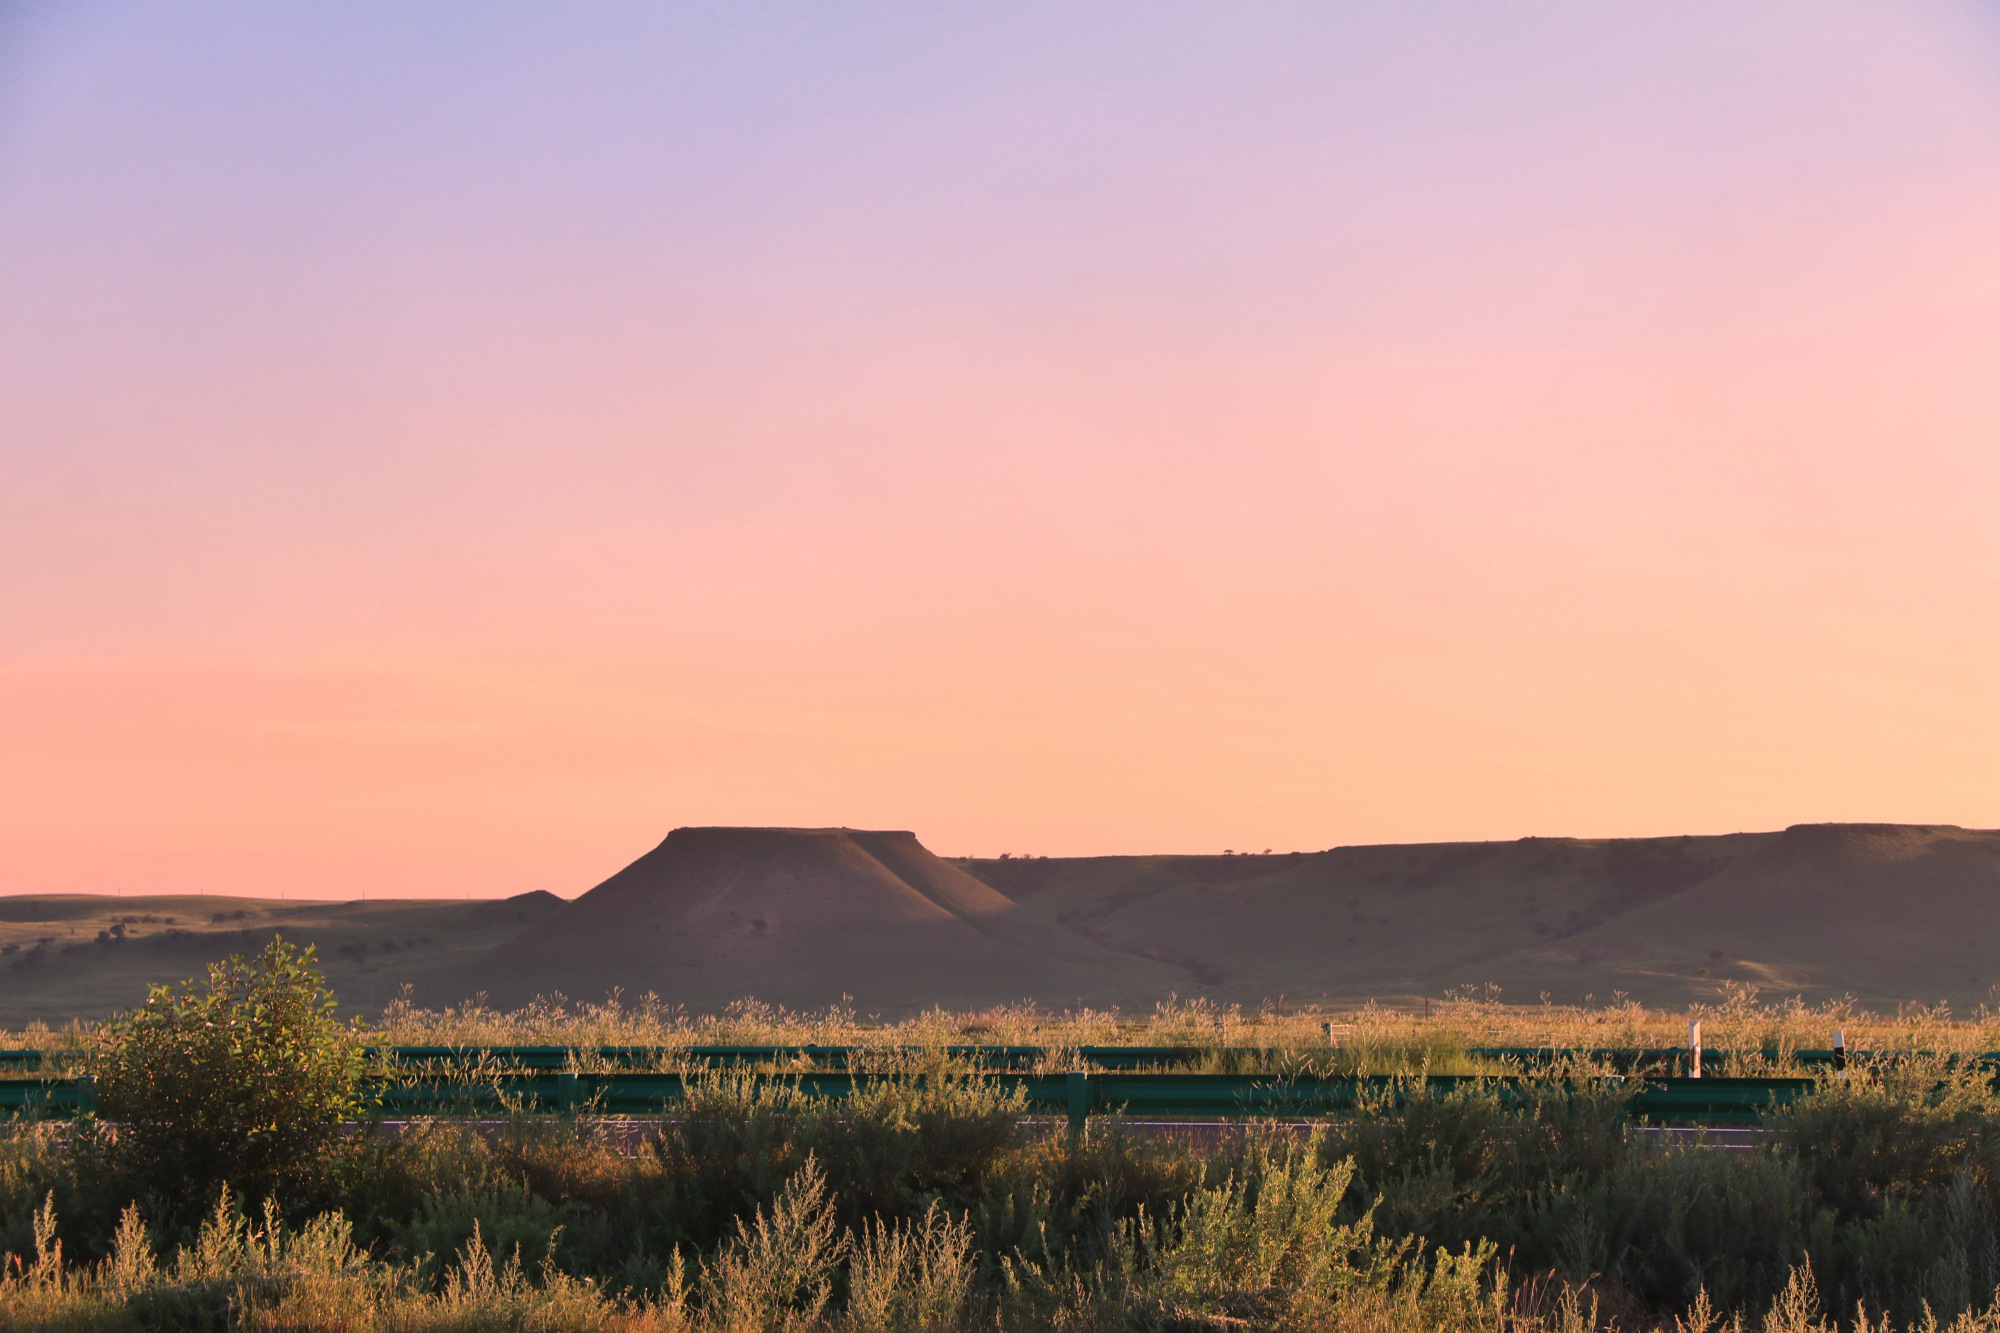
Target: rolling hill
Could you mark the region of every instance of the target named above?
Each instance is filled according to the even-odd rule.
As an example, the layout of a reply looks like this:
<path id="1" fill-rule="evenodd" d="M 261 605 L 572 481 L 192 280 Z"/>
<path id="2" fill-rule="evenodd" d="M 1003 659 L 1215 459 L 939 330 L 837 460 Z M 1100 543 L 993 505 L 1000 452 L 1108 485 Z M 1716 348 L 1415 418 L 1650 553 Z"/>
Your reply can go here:
<path id="1" fill-rule="evenodd" d="M 1775 833 L 1623 840 L 1529 838 L 1514 842 L 1347 847 L 1308 855 L 959 862 L 1044 920 L 1060 923 L 1112 949 L 1173 963 L 1209 993 L 1235 1000 L 1401 998 L 1493 983 L 1513 1001 L 1607 999 L 1620 990 L 1651 1004 L 1711 996 L 1732 982 L 1821 1001 L 1848 993 L 1869 1006 L 1945 1000 L 1962 1010 L 1987 1001 L 2000 973 L 2000 832 L 1934 826 L 1800 825 Z"/>
<path id="2" fill-rule="evenodd" d="M 573 902 L 543 892 L 500 901 L 386 901 L 338 904 L 187 898 L 0 897 L 0 1023 L 96 1014 L 143 997 L 145 983 L 187 977 L 208 959 L 253 948 L 274 930 L 319 944 L 331 981 L 356 1008 L 378 1007 L 409 983 L 418 1002 L 439 1007 L 484 992 L 496 1005 L 555 992 L 588 1001 L 615 987 L 708 1011 L 748 995 L 794 1007 L 822 1007 L 850 996 L 861 1012 L 896 1015 L 931 1006 L 976 1007 L 1024 1000 L 1144 1009 L 1173 991 L 1236 1003 L 1398 1001 L 1493 983 L 1514 1001 L 1632 995 L 1651 1004 L 1680 1004 L 1740 982 L 1817 1001 L 1849 994 L 1870 1007 L 1943 1000 L 1964 1011 L 1988 1000 L 2000 973 L 2000 833 L 1951 827 L 1847 824 L 1706 837 L 1363 846 L 1282 855 L 939 859 L 908 833 L 833 829 L 685 829 Z"/>
<path id="3" fill-rule="evenodd" d="M 317 944 L 323 969 L 342 999 L 357 1011 L 374 1011 L 395 998 L 405 983 L 422 984 L 461 957 L 482 954 L 563 908 L 563 900 L 545 891 L 494 900 L 388 900 L 325 902 L 184 895 L 0 895 L 0 1026 L 98 1016 L 144 1000 L 148 984 L 175 982 L 201 973 L 206 963 L 234 954 L 252 954 L 277 933 L 297 945 Z"/>

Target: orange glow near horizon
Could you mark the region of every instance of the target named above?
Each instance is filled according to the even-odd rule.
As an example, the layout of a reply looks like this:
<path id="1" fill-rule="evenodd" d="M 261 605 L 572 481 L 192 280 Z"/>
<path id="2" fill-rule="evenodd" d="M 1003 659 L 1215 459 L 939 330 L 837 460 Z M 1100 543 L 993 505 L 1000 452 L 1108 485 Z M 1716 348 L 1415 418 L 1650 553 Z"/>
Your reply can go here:
<path id="1" fill-rule="evenodd" d="M 0 892 L 195 892 L 333 897 L 580 892 L 686 823 L 907 827 L 943 855 L 1311 850 L 1344 843 L 1728 832 L 1834 819 L 2000 826 L 2000 32 L 1972 6 L 1852 7 L 1650 16 L 1588 8 L 1506 18 L 1447 7 L 1342 21 L 1280 6 L 1255 18 L 1175 11 L 1146 34 L 1032 10 L 1015 27 L 873 10 L 751 29 L 714 21 L 369 18 L 330 36 L 311 15 L 235 14 L 221 33 L 161 12 L 1 22 L 0 385 Z"/>

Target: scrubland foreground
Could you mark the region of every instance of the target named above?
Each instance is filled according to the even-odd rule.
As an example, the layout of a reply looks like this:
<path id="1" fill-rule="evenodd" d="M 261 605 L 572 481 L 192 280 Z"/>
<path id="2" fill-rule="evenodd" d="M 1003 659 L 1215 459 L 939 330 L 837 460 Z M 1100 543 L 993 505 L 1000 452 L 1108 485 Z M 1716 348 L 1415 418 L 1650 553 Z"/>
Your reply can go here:
<path id="1" fill-rule="evenodd" d="M 517 1120 L 497 1130 L 446 1122 L 334 1139 L 291 1173 L 287 1193 L 248 1203 L 223 1183 L 197 1213 L 193 1196 L 162 1196 L 103 1126 L 15 1125 L 0 1162 L 8 1272 L 0 1285 L 0 1325 L 10 1328 L 315 1329 L 1105 1329 L 1194 1328 L 1350 1329 L 1823 1328 L 1838 1313 L 1863 1326 L 1987 1328 L 2000 1272 L 1991 1145 L 2000 1110 L 1986 1090 L 1910 1070 L 1827 1089 L 1778 1121 L 1771 1146 L 1744 1154 L 1626 1141 L 1609 1102 L 1548 1079 L 1525 1107 L 1476 1092 L 1414 1098 L 1298 1139 L 1266 1130 L 1207 1156 L 1107 1126 L 1079 1139 L 1020 1123 L 1020 1106 L 968 1079 L 899 1085 L 835 1106 L 721 1077 L 628 1153 L 587 1121 Z"/>
<path id="2" fill-rule="evenodd" d="M 1207 1153 L 1106 1122 L 1079 1136 L 1025 1118 L 1022 1103 L 940 1057 L 853 1100 L 816 1101 L 783 1084 L 718 1073 L 636 1139 L 588 1118 L 419 1123 L 384 1134 L 354 1101 L 361 1032 L 336 1024 L 311 962 L 275 947 L 250 964 L 234 962 L 93 1035 L 104 1120 L 10 1124 L 0 1136 L 0 1327 L 30 1329 L 1317 1329 L 1464 1330 L 2000 1328 L 2000 1100 L 1982 1078 L 1942 1057 L 1854 1068 L 1772 1119 L 1762 1147 L 1727 1152 L 1628 1135 L 1615 1094 L 1565 1068 L 1535 1074 L 1520 1100 L 1474 1084 L 1438 1094 L 1417 1080 L 1348 1120 L 1295 1132 L 1255 1128 Z M 1903 1049 L 1936 1048 L 1947 1019 L 1906 1015 Z"/>

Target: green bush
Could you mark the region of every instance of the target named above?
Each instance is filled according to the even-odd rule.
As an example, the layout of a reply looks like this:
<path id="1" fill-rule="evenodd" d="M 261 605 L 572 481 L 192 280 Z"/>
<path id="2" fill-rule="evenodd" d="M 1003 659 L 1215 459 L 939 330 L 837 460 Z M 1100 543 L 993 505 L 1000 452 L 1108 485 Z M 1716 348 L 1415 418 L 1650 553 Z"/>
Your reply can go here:
<path id="1" fill-rule="evenodd" d="M 209 966 L 207 979 L 152 989 L 143 1005 L 106 1024 L 96 1068 L 99 1114 L 116 1127 L 117 1158 L 149 1215 L 172 1224 L 202 1214 L 225 1182 L 246 1199 L 282 1196 L 290 1204 L 318 1188 L 339 1123 L 355 1113 L 362 1060 L 360 1037 L 336 1017 L 336 1001 L 314 966 L 314 949 L 299 951 L 276 939 L 250 961 L 237 956 Z"/>
<path id="2" fill-rule="evenodd" d="M 810 1155 L 818 1160 L 845 1226 L 857 1228 L 865 1217 L 914 1221 L 937 1199 L 960 1211 L 976 1198 L 997 1163 L 1020 1143 L 1025 1101 L 977 1077 L 949 1076 L 897 1079 L 841 1100 L 809 1097 L 795 1088 L 722 1075 L 699 1080 L 651 1145 L 663 1172 L 674 1184 L 683 1231 L 674 1238 L 706 1246 L 731 1233 L 738 1217 L 772 1201 Z"/>
<path id="3" fill-rule="evenodd" d="M 1629 1156 L 1622 1129 L 1623 1092 L 1588 1081 L 1569 1082 L 1561 1069 L 1513 1085 L 1479 1082 L 1442 1090 L 1419 1079 L 1403 1079 L 1364 1100 L 1353 1120 L 1331 1127 L 1322 1152 L 1327 1163 L 1351 1157 L 1356 1167 L 1351 1207 L 1375 1206 L 1377 1228 L 1389 1235 L 1420 1235 L 1454 1248 L 1489 1238 L 1511 1245 L 1535 1232 L 1534 1217 L 1619 1171 Z M 1559 1255 L 1534 1256 L 1538 1262 L 1555 1263 Z"/>
<path id="4" fill-rule="evenodd" d="M 1811 1175 L 1814 1189 L 1844 1222 L 1881 1216 L 1890 1203 L 1950 1184 L 1963 1171 L 1985 1184 L 2000 1174 L 2000 1101 L 1982 1068 L 1934 1060 L 1914 1059 L 1875 1068 L 1857 1068 L 1845 1079 L 1825 1080 L 1814 1094 L 1796 1102 L 1773 1118 L 1773 1124 Z"/>
<path id="5" fill-rule="evenodd" d="M 1003 1082 L 936 1064 L 843 1099 L 732 1073 L 705 1076 L 643 1136 L 582 1116 L 417 1122 L 396 1136 L 330 1134 L 353 1094 L 330 1096 L 288 1147 L 190 1096 L 177 1127 L 112 1078 L 106 1050 L 108 1120 L 67 1129 L 22 1120 L 0 1130 L 0 1327 L 230 1327 L 583 1328 L 718 1333 L 822 1324 L 835 1333 L 931 1333 L 971 1326 L 1159 1333 L 1166 1328 L 1522 1333 L 1659 1326 L 1695 1310 L 1791 1333 L 1829 1330 L 1816 1311 L 1867 1312 L 1871 1333 L 1928 1326 L 2000 1333 L 2000 1103 L 1980 1075 L 1939 1061 L 1855 1068 L 1773 1115 L 1757 1149 L 1723 1151 L 1626 1133 L 1624 1087 L 1566 1069 L 1444 1087 L 1406 1078 L 1310 1136 L 1277 1126 L 1246 1129 L 1206 1148 L 1133 1134 L 1113 1116 L 1076 1135 L 1035 1119 Z M 161 996 L 118 1028 L 115 1050 L 132 1064 L 233 1087 L 275 1084 L 243 1051 L 293 1023 L 290 1051 L 351 1050 L 304 955 L 221 965 L 209 986 Z M 166 1231 L 150 1199 L 177 1179 L 185 1208 Z M 131 1214 L 126 1172 L 143 1166 L 152 1182 Z"/>

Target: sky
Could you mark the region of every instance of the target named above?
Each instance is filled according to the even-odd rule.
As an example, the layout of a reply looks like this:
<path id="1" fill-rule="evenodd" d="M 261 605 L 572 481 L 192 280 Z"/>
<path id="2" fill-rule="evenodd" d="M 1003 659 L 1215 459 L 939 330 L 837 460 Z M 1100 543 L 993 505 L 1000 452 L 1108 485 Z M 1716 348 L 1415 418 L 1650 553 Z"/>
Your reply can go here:
<path id="1" fill-rule="evenodd" d="M 2000 9 L 1963 3 L 752 5 L 0 4 L 0 892 L 453 896 L 583 891 L 684 824 L 906 827 L 947 856 L 1310 850 L 1351 843 L 1714 833 L 1843 820 L 2000 826 Z"/>

